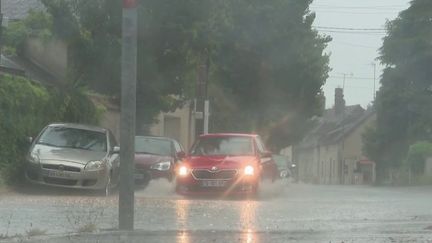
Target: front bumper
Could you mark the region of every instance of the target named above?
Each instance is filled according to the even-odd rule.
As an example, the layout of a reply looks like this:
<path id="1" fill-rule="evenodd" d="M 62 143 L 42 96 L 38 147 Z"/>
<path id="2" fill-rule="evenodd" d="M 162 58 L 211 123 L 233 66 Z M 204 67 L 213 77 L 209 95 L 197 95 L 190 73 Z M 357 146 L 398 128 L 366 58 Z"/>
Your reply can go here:
<path id="1" fill-rule="evenodd" d="M 255 177 L 236 177 L 231 179 L 219 180 L 210 180 L 214 182 L 210 183 L 219 186 L 210 186 L 206 185 L 208 180 L 202 179 L 198 180 L 190 175 L 186 177 L 177 177 L 176 182 L 176 192 L 181 195 L 191 196 L 196 195 L 209 195 L 213 194 L 234 195 L 247 195 L 256 194 L 259 184 L 259 180 Z"/>
<path id="2" fill-rule="evenodd" d="M 140 167 L 136 166 L 134 173 L 135 183 L 138 185 L 147 185 L 151 180 L 164 179 L 165 179 L 171 182 L 173 180 L 174 174 L 173 170 L 168 170 L 164 171 L 156 170 L 145 167 Z"/>
<path id="3" fill-rule="evenodd" d="M 50 186 L 67 188 L 86 189 L 90 189 L 95 190 L 104 189 L 107 184 L 109 175 L 109 171 L 105 169 L 97 171 L 85 171 L 81 168 L 79 172 L 77 171 L 70 171 L 51 169 L 47 169 L 43 168 L 38 164 L 27 164 L 25 175 L 26 179 L 31 183 L 36 184 Z"/>

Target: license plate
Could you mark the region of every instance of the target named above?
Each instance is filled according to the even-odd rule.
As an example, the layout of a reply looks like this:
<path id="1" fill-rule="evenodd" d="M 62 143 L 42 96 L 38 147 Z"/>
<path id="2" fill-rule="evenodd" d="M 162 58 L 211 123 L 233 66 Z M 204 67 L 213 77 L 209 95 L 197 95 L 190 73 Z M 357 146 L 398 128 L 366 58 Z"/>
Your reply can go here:
<path id="1" fill-rule="evenodd" d="M 62 178 L 69 178 L 71 177 L 70 174 L 67 173 L 63 171 L 49 171 L 44 173 L 49 177 Z"/>
<path id="2" fill-rule="evenodd" d="M 209 180 L 205 181 L 202 181 L 202 186 L 205 187 L 225 187 L 226 185 L 226 181 L 218 180 Z"/>

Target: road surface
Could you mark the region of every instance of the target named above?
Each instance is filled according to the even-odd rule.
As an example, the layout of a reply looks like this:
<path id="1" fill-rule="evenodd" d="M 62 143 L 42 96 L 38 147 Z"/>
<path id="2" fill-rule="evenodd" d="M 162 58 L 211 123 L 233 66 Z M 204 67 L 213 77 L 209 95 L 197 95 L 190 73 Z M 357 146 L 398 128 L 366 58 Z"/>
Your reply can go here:
<path id="1" fill-rule="evenodd" d="M 163 181 L 154 182 L 145 190 L 137 190 L 136 195 L 136 213 L 135 224 L 141 235 L 145 235 L 150 242 L 268 242 L 304 242 L 432 242 L 432 187 L 407 187 L 403 188 L 356 186 L 322 186 L 298 184 L 284 185 L 264 185 L 259 199 L 251 200 L 207 198 L 203 199 L 188 199 L 173 194 L 171 185 Z M 0 236 L 27 235 L 42 233 L 46 236 L 96 229 L 107 237 L 113 237 L 109 230 L 117 228 L 117 196 L 103 197 L 88 192 L 44 188 L 35 190 L 23 189 L 0 194 Z"/>

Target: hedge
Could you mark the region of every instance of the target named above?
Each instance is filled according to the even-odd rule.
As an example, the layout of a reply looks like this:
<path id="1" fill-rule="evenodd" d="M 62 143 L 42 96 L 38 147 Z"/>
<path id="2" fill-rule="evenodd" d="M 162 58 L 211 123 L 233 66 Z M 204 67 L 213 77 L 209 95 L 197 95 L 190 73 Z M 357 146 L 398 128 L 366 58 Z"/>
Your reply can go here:
<path id="1" fill-rule="evenodd" d="M 48 88 L 34 83 L 24 78 L 5 75 L 0 75 L 0 176 L 6 183 L 16 183 L 22 181 L 23 177 L 23 170 L 25 158 L 29 145 L 27 138 L 29 136 L 36 136 L 43 127 L 50 123 L 57 122 L 71 122 L 91 124 L 98 124 L 100 113 L 93 103 L 92 103 L 83 90 L 71 89 L 62 89 Z"/>

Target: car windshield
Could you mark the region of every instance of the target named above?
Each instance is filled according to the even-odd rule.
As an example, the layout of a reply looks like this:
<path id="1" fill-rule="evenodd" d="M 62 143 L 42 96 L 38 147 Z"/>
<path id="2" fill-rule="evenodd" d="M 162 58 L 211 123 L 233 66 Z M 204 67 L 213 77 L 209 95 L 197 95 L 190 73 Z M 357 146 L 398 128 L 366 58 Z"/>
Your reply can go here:
<path id="1" fill-rule="evenodd" d="M 247 137 L 206 137 L 204 138 L 200 138 L 195 145 L 192 150 L 191 154 L 194 155 L 214 155 L 212 156 L 223 155 L 237 156 L 244 155 L 251 155 L 254 153 L 252 139 Z"/>
<path id="2" fill-rule="evenodd" d="M 141 137 L 136 137 L 135 140 L 135 152 L 137 153 L 150 154 L 168 156 L 172 155 L 172 150 L 171 141 L 166 139 L 159 138 Z"/>
<path id="3" fill-rule="evenodd" d="M 105 133 L 101 132 L 94 131 L 82 129 L 63 127 L 48 127 L 43 133 L 37 142 L 39 144 L 56 147 L 63 148 L 69 148 L 87 150 L 101 152 L 107 152 L 107 138 Z"/>

